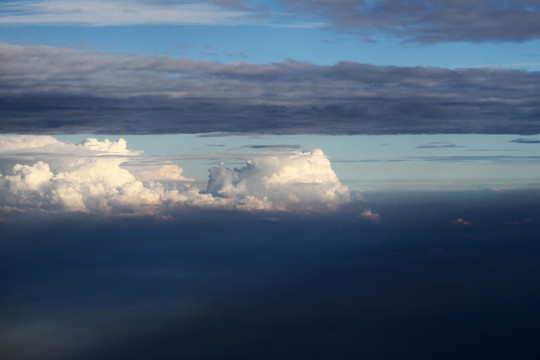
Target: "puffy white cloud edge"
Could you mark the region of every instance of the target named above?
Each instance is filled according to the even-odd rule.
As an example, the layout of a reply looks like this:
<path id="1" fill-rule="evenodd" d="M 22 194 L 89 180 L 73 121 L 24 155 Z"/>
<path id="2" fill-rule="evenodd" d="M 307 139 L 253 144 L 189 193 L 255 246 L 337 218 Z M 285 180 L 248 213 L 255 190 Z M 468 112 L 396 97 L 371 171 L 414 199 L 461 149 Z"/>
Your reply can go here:
<path id="1" fill-rule="evenodd" d="M 79 144 L 61 142 L 50 136 L 9 136 L 0 138 L 0 155 L 2 163 L 18 160 L 10 169 L 0 176 L 0 203 L 3 207 L 52 211 L 72 211 L 90 213 L 129 214 L 158 214 L 182 206 L 253 211 L 311 211 L 332 210 L 350 201 L 349 189 L 339 181 L 327 157 L 320 149 L 253 156 L 244 167 L 232 169 L 226 167 L 225 162 L 209 169 L 209 177 L 206 189 L 197 187 L 191 179 L 184 177 L 182 168 L 177 165 L 149 166 L 129 171 L 121 166 L 133 156 L 142 156 L 141 152 L 128 149 L 124 138 L 116 141 L 89 139 Z"/>

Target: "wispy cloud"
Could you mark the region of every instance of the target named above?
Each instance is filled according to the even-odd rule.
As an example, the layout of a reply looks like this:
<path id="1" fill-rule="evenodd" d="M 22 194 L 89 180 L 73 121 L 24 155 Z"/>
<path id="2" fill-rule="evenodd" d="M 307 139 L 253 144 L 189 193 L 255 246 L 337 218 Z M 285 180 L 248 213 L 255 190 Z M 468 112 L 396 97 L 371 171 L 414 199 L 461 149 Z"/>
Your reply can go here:
<path id="1" fill-rule="evenodd" d="M 247 145 L 243 147 L 245 147 L 253 149 L 297 149 L 302 148 L 298 145 L 276 144 L 268 145 L 267 145 L 262 144 L 260 145 Z"/>
<path id="2" fill-rule="evenodd" d="M 249 133 L 296 134 L 301 133 L 338 134 L 461 133 L 509 133 L 540 134 L 539 112 L 540 72 L 493 69 L 451 69 L 416 67 L 386 67 L 347 62 L 326 66 L 290 61 L 265 65 L 242 63 L 227 64 L 152 56 L 138 56 L 79 51 L 39 46 L 19 46 L 0 43 L 0 131 L 7 133 L 106 133 L 110 134 L 205 133 Z"/>
<path id="3" fill-rule="evenodd" d="M 478 67 L 485 68 L 533 68 L 540 67 L 540 62 L 529 62 L 525 63 L 510 63 L 490 64 L 486 64 L 470 66 L 473 68 L 480 68 Z"/>
<path id="4" fill-rule="evenodd" d="M 90 26 L 148 25 L 153 24 L 176 24 L 185 25 L 189 24 L 220 25 L 236 24 L 244 22 L 249 13 L 244 10 L 226 8 L 218 6 L 213 2 L 180 2 L 160 1 L 156 2 L 129 0 L 112 1 L 94 0 L 37 0 L 27 1 L 4 1 L 0 6 L 0 24 L 80 24 Z"/>
<path id="5" fill-rule="evenodd" d="M 514 143 L 527 144 L 540 144 L 540 139 L 536 138 L 517 138 L 510 141 Z"/>
<path id="6" fill-rule="evenodd" d="M 463 146 L 457 145 L 453 143 L 449 142 L 430 142 L 432 143 L 420 145 L 415 148 L 419 149 L 423 149 L 450 148 L 461 148 L 465 146 Z"/>
<path id="7" fill-rule="evenodd" d="M 501 163 L 505 162 L 510 163 L 529 163 L 533 164 L 540 161 L 540 156 L 536 155 L 488 155 L 484 156 L 468 155 L 458 155 L 454 156 L 448 155 L 450 156 L 418 156 L 410 157 L 410 159 L 414 159 L 418 160 L 440 162 L 466 162 L 464 161 L 475 162 L 479 161 L 482 162 L 488 162 Z"/>

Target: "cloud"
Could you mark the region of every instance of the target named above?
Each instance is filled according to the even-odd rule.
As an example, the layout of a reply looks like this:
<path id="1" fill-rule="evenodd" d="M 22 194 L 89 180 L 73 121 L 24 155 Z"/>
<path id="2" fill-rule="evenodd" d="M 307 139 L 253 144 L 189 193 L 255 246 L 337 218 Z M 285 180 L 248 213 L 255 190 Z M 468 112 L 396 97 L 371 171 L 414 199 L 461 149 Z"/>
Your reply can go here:
<path id="1" fill-rule="evenodd" d="M 377 213 L 373 213 L 371 209 L 367 208 L 363 210 L 358 216 L 360 219 L 364 219 L 372 222 L 373 223 L 378 223 L 381 219 L 380 215 Z"/>
<path id="2" fill-rule="evenodd" d="M 0 24 L 35 25 L 56 25 L 111 26 L 168 24 L 173 25 L 227 25 L 258 24 L 268 26 L 297 27 L 321 27 L 359 35 L 366 41 L 372 41 L 373 36 L 389 35 L 411 42 L 429 43 L 462 41 L 475 42 L 517 42 L 540 38 L 540 6 L 536 0 L 478 0 L 474 2 L 449 0 L 420 0 L 400 1 L 382 0 L 368 1 L 346 0 L 342 1 L 322 0 L 283 0 L 267 3 L 253 3 L 236 0 L 221 1 L 215 0 L 193 2 L 128 0 L 111 1 L 97 0 L 21 0 L 17 1 L 4 1 L 0 6 Z M 234 53 L 229 55 L 242 58 L 244 54 Z"/>
<path id="3" fill-rule="evenodd" d="M 13 152 L 14 151 L 42 149 L 50 145 L 56 145 L 61 143 L 52 136 L 50 136 L 19 135 L 21 136 L 0 136 L 0 154 L 5 153 Z"/>
<path id="4" fill-rule="evenodd" d="M 527 63 L 502 63 L 498 64 L 488 63 L 479 65 L 475 65 L 474 67 L 489 68 L 497 68 L 510 67 L 514 68 L 521 67 L 538 67 L 540 66 L 540 62 L 529 62 Z"/>
<path id="5" fill-rule="evenodd" d="M 383 34 L 397 37 L 407 41 L 426 43 L 457 41 L 482 42 L 491 41 L 499 41 L 515 42 L 540 38 L 540 4 L 534 0 L 502 0 L 498 1 L 484 0 L 471 1 L 439 0 L 420 0 L 398 1 L 385 0 L 365 1 L 347 0 L 343 1 L 321 0 L 304 1 L 294 0 L 282 0 L 294 12 L 303 14 L 308 13 L 329 20 L 329 26 L 335 29 L 356 33 L 366 38 L 375 35 Z"/>
<path id="6" fill-rule="evenodd" d="M 116 141 L 110 141 L 108 138 L 101 141 L 95 138 L 88 138 L 79 144 L 74 144 L 60 141 L 51 136 L 41 135 L 18 135 L 16 136 L 0 136 L 0 157 L 13 156 L 20 156 L 36 154 L 45 155 L 50 154 L 54 155 L 67 154 L 82 156 L 86 155 L 97 156 L 113 155 L 120 156 L 133 156 L 141 154 L 142 151 L 131 150 L 127 148 L 127 143 L 122 137 Z"/>
<path id="7" fill-rule="evenodd" d="M 125 140 L 121 138 L 115 142 L 105 139 L 102 141 L 100 141 L 95 138 L 89 138 L 82 142 L 82 146 L 86 148 L 99 154 L 120 155 L 128 155 L 132 152 L 127 149 L 127 144 Z"/>
<path id="8" fill-rule="evenodd" d="M 508 225 L 519 226 L 530 225 L 534 223 L 538 223 L 539 222 L 530 218 L 524 218 L 524 219 L 508 221 L 505 221 L 504 224 Z"/>
<path id="9" fill-rule="evenodd" d="M 109 1 L 97 0 L 36 0 L 28 1 L 5 1 L 0 6 L 0 24 L 25 24 L 29 25 L 70 24 L 80 24 L 90 26 L 150 25 L 155 24 L 198 25 L 228 25 L 246 22 L 247 11 L 239 9 L 234 9 L 219 6 L 214 2 L 187 2 L 189 3 L 164 1 L 153 2 L 132 0 Z"/>
<path id="10" fill-rule="evenodd" d="M 253 149 L 298 149 L 301 147 L 298 145 L 276 144 L 272 145 L 267 145 L 261 144 L 263 145 L 247 145 L 243 147 L 245 147 Z"/>
<path id="11" fill-rule="evenodd" d="M 0 175 L 0 206 L 22 209 L 42 209 L 48 211 L 74 211 L 91 213 L 130 214 L 161 214 L 180 206 L 223 209 L 283 211 L 313 211 L 334 209 L 340 205 L 349 202 L 349 189 L 341 183 L 332 169 L 328 159 L 321 150 L 288 152 L 275 155 L 260 155 L 249 161 L 245 167 L 238 169 L 228 169 L 224 163 L 209 170 L 209 179 L 206 190 L 189 183 L 192 179 L 184 177 L 181 168 L 175 164 L 139 166 L 130 171 L 121 165 L 129 161 L 129 156 L 138 153 L 128 149 L 124 139 L 116 141 L 89 139 L 78 145 L 63 143 L 64 147 L 56 147 L 54 153 L 48 153 L 49 162 L 41 161 L 15 164 L 10 171 Z M 26 137 L 12 136 L 11 142 L 3 139 L 5 143 L 20 144 L 23 138 L 31 139 L 30 149 L 34 149 L 35 144 L 58 144 L 49 137 Z M 25 150 L 20 145 L 17 152 L 24 154 Z M 89 152 L 73 151 L 84 147 Z M 4 161 L 9 155 L 3 154 Z"/>
<path id="12" fill-rule="evenodd" d="M 177 165 L 171 164 L 160 166 L 148 166 L 142 169 L 132 169 L 131 171 L 135 176 L 138 179 L 142 181 L 148 181 L 152 180 L 157 181 L 180 181 L 193 182 L 194 179 L 187 178 L 182 175 L 183 169 Z"/>
<path id="13" fill-rule="evenodd" d="M 79 144 L 76 144 L 60 141 L 51 136 L 21 135 L 16 136 L 0 136 L 0 173 L 11 173 L 14 165 L 21 164 L 30 165 L 41 161 L 47 164 L 54 173 L 75 166 L 82 161 L 93 160 L 101 158 L 121 158 L 126 159 L 133 158 L 140 155 L 142 151 L 128 149 L 126 141 L 121 138 L 115 141 L 111 141 L 107 139 L 100 141 L 94 138 L 89 138 Z"/>
<path id="14" fill-rule="evenodd" d="M 540 144 L 540 139 L 536 138 L 517 138 L 510 141 L 511 142 L 525 144 Z"/>
<path id="15" fill-rule="evenodd" d="M 460 155 L 458 156 L 418 156 L 410 157 L 410 159 L 415 159 L 424 161 L 445 162 L 463 162 L 468 161 L 473 162 L 480 161 L 484 162 L 503 163 L 529 163 L 533 164 L 540 161 L 540 156 L 536 155 L 488 155 L 484 156 L 468 155 Z"/>
<path id="16" fill-rule="evenodd" d="M 472 222 L 464 220 L 463 218 L 457 218 L 456 220 L 452 222 L 453 225 L 463 227 L 468 227 L 472 226 Z"/>
<path id="17" fill-rule="evenodd" d="M 465 146 L 460 146 L 450 142 L 430 142 L 432 143 L 417 146 L 416 148 L 419 149 L 423 149 L 442 148 L 458 148 L 463 147 Z"/>
<path id="18" fill-rule="evenodd" d="M 333 206 L 349 202 L 349 191 L 347 187 L 341 184 L 331 167 L 328 159 L 320 149 L 307 152 L 296 152 L 291 155 L 266 156 L 250 160 L 245 167 L 238 169 L 228 169 L 223 162 L 219 167 L 214 167 L 209 170 L 208 192 L 217 197 L 234 198 L 244 198 L 248 196 L 255 196 L 261 199 L 266 199 L 276 203 L 302 204 L 300 205 L 324 203 L 329 206 Z"/>
<path id="19" fill-rule="evenodd" d="M 451 69 L 416 67 L 388 67 L 346 62 L 325 66 L 290 61 L 265 65 L 242 63 L 222 64 L 213 62 L 142 55 L 138 56 L 86 52 L 39 46 L 19 46 L 0 43 L 0 133 L 52 134 L 71 133 L 141 134 L 184 133 L 351 134 L 450 133 L 509 133 L 540 134 L 540 104 L 537 99 L 540 88 L 540 72 L 493 69 Z"/>

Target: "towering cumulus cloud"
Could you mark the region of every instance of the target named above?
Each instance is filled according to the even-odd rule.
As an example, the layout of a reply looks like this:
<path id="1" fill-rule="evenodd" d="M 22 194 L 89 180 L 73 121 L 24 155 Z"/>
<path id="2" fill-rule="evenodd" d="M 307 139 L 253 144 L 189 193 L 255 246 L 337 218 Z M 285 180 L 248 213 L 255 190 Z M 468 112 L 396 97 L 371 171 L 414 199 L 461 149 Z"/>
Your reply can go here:
<path id="1" fill-rule="evenodd" d="M 53 211 L 65 211 L 150 214 L 162 213 L 180 206 L 188 206 L 250 210 L 308 210 L 331 209 L 350 200 L 347 186 L 342 185 L 332 168 L 328 159 L 321 150 L 301 152 L 297 151 L 270 155 L 254 155 L 242 169 L 228 169 L 224 163 L 209 169 L 209 179 L 206 189 L 193 185 L 193 180 L 182 176 L 182 168 L 174 164 L 140 167 L 132 173 L 121 165 L 143 156 L 138 152 L 129 150 L 124 139 L 116 141 L 89 139 L 78 145 L 60 142 L 51 137 L 15 136 L 2 138 L 0 186 L 0 200 L 5 208 L 38 209 Z"/>
<path id="2" fill-rule="evenodd" d="M 230 198 L 242 198 L 250 196 L 267 199 L 277 203 L 301 204 L 320 203 L 335 205 L 348 201 L 349 195 L 347 187 L 341 184 L 335 173 L 332 169 L 329 161 L 321 150 L 317 149 L 309 152 L 296 152 L 292 154 L 259 158 L 248 161 L 247 166 L 233 170 L 226 168 L 224 164 L 209 170 L 208 192 L 215 196 Z"/>

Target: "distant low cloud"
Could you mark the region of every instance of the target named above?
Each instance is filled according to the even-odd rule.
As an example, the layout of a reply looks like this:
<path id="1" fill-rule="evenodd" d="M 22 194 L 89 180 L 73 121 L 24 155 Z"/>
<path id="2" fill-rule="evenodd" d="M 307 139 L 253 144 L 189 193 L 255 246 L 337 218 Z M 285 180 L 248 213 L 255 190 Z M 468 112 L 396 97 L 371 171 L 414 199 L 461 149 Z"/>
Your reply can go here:
<path id="1" fill-rule="evenodd" d="M 199 133 L 338 134 L 463 133 L 509 133 L 540 134 L 539 112 L 540 72 L 492 69 L 451 69 L 416 67 L 391 67 L 342 62 L 332 66 L 323 66 L 291 61 L 266 65 L 239 63 L 228 64 L 153 56 L 85 52 L 41 46 L 19 46 L 0 42 L 0 133 L 48 134 L 78 133 L 128 134 Z"/>
<path id="2" fill-rule="evenodd" d="M 367 220 L 373 223 L 378 223 L 381 219 L 380 215 L 377 213 L 372 212 L 372 210 L 368 208 L 366 208 L 360 213 L 358 217 L 361 219 Z"/>
<path id="3" fill-rule="evenodd" d="M 536 138 L 517 138 L 512 140 L 511 141 L 511 142 L 525 144 L 540 144 L 540 139 Z"/>
<path id="4" fill-rule="evenodd" d="M 465 146 L 460 146 L 450 142 L 430 142 L 432 143 L 420 145 L 415 148 L 420 149 L 427 149 L 446 148 L 460 148 Z"/>
<path id="5" fill-rule="evenodd" d="M 458 218 L 452 222 L 453 225 L 461 227 L 469 227 L 473 225 L 472 222 L 465 220 L 462 218 Z"/>
<path id="6" fill-rule="evenodd" d="M 514 42 L 540 38 L 540 4 L 535 0 L 500 0 L 496 1 L 486 0 L 466 1 L 444 0 L 418 0 L 400 1 L 384 0 L 366 1 L 346 0 L 342 1 L 322 0 L 281 0 L 293 10 L 303 14 L 308 13 L 327 19 L 330 27 L 360 34 L 365 37 L 382 34 L 395 36 L 406 41 L 429 43 L 457 41 L 482 42 L 489 41 L 503 41 Z"/>
<path id="7" fill-rule="evenodd" d="M 267 145 L 262 144 L 260 145 L 246 145 L 245 147 L 253 149 L 299 149 L 300 147 L 301 146 L 297 145 L 277 144 Z"/>
<path id="8" fill-rule="evenodd" d="M 121 166 L 132 156 L 140 153 L 127 149 L 124 139 L 116 141 L 89 139 L 78 145 L 59 142 L 48 136 L 12 136 L 1 138 L 4 144 L 13 144 L 9 149 L 0 149 L 0 165 L 10 161 L 16 163 L 8 170 L 0 173 L 0 207 L 23 210 L 40 209 L 47 211 L 73 211 L 91 213 L 150 215 L 161 214 L 180 205 L 202 208 L 233 209 L 252 211 L 327 211 L 349 202 L 349 189 L 341 183 L 332 169 L 329 161 L 321 150 L 280 152 L 276 155 L 260 156 L 248 161 L 245 167 L 238 169 L 228 169 L 225 164 L 209 169 L 209 179 L 207 188 L 199 188 L 188 178 L 184 177 L 182 168 L 175 164 L 140 166 L 134 168 Z M 22 144 L 22 138 L 30 144 L 27 149 Z M 14 160 L 26 160 L 20 163 Z"/>

